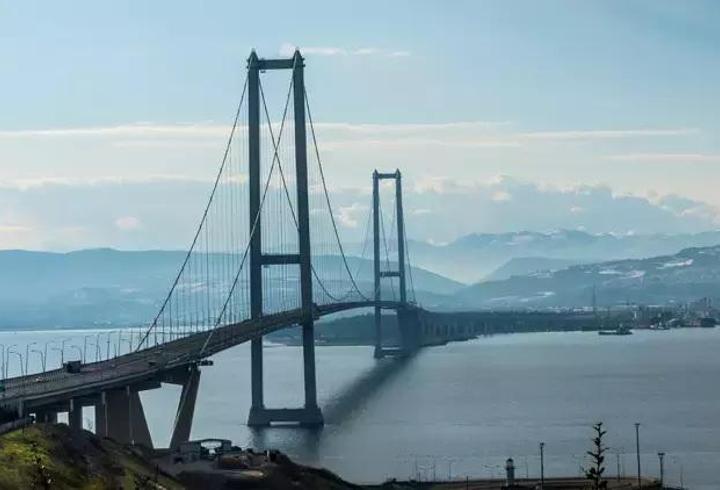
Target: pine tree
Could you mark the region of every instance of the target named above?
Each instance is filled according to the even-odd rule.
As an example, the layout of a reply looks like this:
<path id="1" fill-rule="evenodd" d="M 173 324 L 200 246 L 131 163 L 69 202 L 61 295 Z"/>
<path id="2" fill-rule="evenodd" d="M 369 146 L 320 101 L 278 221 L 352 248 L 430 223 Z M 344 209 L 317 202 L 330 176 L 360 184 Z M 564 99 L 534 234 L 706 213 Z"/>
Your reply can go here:
<path id="1" fill-rule="evenodd" d="M 592 440 L 593 444 L 593 450 L 586 452 L 591 460 L 591 466 L 585 469 L 585 476 L 591 483 L 592 490 L 603 490 L 607 489 L 608 482 L 603 479 L 605 455 L 607 448 L 603 442 L 603 438 L 606 434 L 601 421 L 593 426 L 595 434 Z"/>

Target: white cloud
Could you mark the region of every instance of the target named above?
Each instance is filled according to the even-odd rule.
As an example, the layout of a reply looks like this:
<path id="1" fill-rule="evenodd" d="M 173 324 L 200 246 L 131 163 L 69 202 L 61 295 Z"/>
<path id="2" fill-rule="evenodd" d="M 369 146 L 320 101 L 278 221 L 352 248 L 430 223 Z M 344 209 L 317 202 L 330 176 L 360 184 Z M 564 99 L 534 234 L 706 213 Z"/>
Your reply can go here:
<path id="1" fill-rule="evenodd" d="M 520 137 L 533 140 L 559 141 L 574 140 L 622 139 L 626 138 L 649 137 L 678 136 L 693 134 L 699 131 L 695 128 L 673 128 L 665 129 L 649 128 L 633 129 L 629 128 L 627 129 L 582 130 L 552 131 L 539 131 L 523 133 L 519 135 Z"/>
<path id="2" fill-rule="evenodd" d="M 683 153 L 631 153 L 627 154 L 610 155 L 607 159 L 619 161 L 644 162 L 657 162 L 661 163 L 665 162 L 674 163 L 706 162 L 711 163 L 720 162 L 720 154 Z"/>
<path id="3" fill-rule="evenodd" d="M 357 228 L 360 224 L 360 220 L 358 219 L 362 214 L 367 213 L 369 206 L 365 204 L 355 202 L 348 206 L 338 206 L 335 214 L 336 218 L 341 225 L 347 228 Z"/>
<path id="4" fill-rule="evenodd" d="M 418 181 L 405 174 L 406 183 L 404 196 L 408 237 L 417 240 L 445 242 L 470 233 L 526 230 L 585 229 L 594 233 L 614 233 L 696 232 L 715 228 L 718 223 L 718 210 L 700 201 L 676 196 L 656 195 L 654 199 L 619 194 L 604 186 L 541 186 L 531 182 L 504 177 L 473 180 L 427 177 Z M 110 180 L 91 183 L 80 181 L 45 184 L 24 189 L 0 187 L 0 200 L 3 204 L 0 229 L 3 239 L 0 246 L 58 250 L 104 246 L 134 249 L 143 248 L 182 248 L 187 246 L 205 206 L 211 181 L 169 179 L 144 181 Z M 344 244 L 362 243 L 371 197 L 362 189 L 332 187 L 331 197 Z M 237 193 L 238 224 L 242 222 L 246 207 L 241 192 Z M 325 215 L 327 210 L 320 208 L 311 212 Z"/>
<path id="5" fill-rule="evenodd" d="M 18 225 L 0 224 L 0 234 L 7 234 L 24 233 L 32 231 L 32 228 L 28 226 Z"/>
<path id="6" fill-rule="evenodd" d="M 136 217 L 132 216 L 124 216 L 116 219 L 114 222 L 115 227 L 123 231 L 131 231 L 136 230 L 140 228 L 141 224 L 140 220 Z"/>
<path id="7" fill-rule="evenodd" d="M 500 190 L 501 191 L 497 191 L 492 194 L 491 199 L 494 202 L 507 202 L 512 200 L 512 196 L 509 192 Z"/>
<path id="8" fill-rule="evenodd" d="M 22 179 L 12 179 L 0 181 L 0 189 L 25 191 L 37 188 L 48 187 L 75 187 L 117 185 L 152 184 L 160 184 L 166 182 L 172 183 L 173 182 L 196 183 L 208 184 L 214 182 L 210 178 L 206 179 L 202 179 L 179 175 L 147 175 L 143 177 L 127 177 L 115 176 L 93 177 L 41 177 Z M 228 181 L 233 182 L 243 182 L 247 180 L 247 175 L 232 176 Z"/>
<path id="9" fill-rule="evenodd" d="M 111 126 L 92 127 L 58 128 L 19 130 L 0 130 L 0 138 L 5 139 L 48 137 L 79 137 L 98 136 L 115 137 L 119 136 L 144 137 L 170 136 L 179 137 L 194 136 L 226 136 L 230 130 L 230 126 L 207 123 L 179 124 L 164 124 L 137 123 L 133 124 L 123 124 Z"/>
<path id="10" fill-rule="evenodd" d="M 298 47 L 291 43 L 283 43 L 278 50 L 279 55 L 285 57 L 292 57 L 296 49 L 299 49 L 303 55 L 331 56 L 370 56 L 393 57 L 407 57 L 412 55 L 408 50 L 390 50 L 371 47 L 349 48 L 330 46 L 312 46 Z"/>

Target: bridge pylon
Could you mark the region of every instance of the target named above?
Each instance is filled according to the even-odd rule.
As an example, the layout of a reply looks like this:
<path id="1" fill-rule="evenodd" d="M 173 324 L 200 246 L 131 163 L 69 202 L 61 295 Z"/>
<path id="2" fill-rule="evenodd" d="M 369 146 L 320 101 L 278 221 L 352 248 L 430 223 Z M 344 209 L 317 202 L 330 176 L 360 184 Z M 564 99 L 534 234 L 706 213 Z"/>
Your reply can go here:
<path id="1" fill-rule="evenodd" d="M 251 384 L 252 402 L 247 424 L 251 426 L 267 426 L 274 422 L 292 422 L 310 426 L 323 424 L 322 414 L 317 404 L 314 338 L 314 327 L 311 258 L 306 126 L 304 72 L 304 59 L 297 49 L 290 59 L 260 59 L 253 50 L 248 60 L 248 127 L 250 242 L 250 311 L 252 320 L 263 318 L 263 268 L 275 265 L 298 264 L 299 268 L 301 305 L 303 316 L 301 323 L 303 348 L 305 404 L 300 409 L 267 409 L 264 404 L 262 335 L 251 340 Z M 271 254 L 263 252 L 261 223 L 262 201 L 260 146 L 260 73 L 269 70 L 292 69 L 293 85 L 294 134 L 297 202 L 298 254 Z"/>
<path id="2" fill-rule="evenodd" d="M 398 313 L 398 325 L 402 320 L 403 316 L 399 314 L 407 305 L 405 236 L 402 197 L 402 189 L 401 172 L 397 169 L 391 173 L 373 172 L 373 226 L 374 248 L 374 299 L 375 303 L 374 310 L 375 338 L 374 358 L 382 358 L 388 353 L 397 351 L 383 347 L 382 308 L 382 289 L 383 279 L 389 279 L 398 278 L 399 286 L 399 309 L 395 308 Z M 382 180 L 393 180 L 395 185 L 395 203 L 397 243 L 397 268 L 393 270 L 389 269 L 391 258 L 387 257 L 388 266 L 385 270 L 381 270 L 381 219 L 380 184 Z M 403 329 L 400 324 L 400 330 L 401 342 L 403 342 Z M 400 345 L 401 350 L 406 350 L 407 345 Z"/>

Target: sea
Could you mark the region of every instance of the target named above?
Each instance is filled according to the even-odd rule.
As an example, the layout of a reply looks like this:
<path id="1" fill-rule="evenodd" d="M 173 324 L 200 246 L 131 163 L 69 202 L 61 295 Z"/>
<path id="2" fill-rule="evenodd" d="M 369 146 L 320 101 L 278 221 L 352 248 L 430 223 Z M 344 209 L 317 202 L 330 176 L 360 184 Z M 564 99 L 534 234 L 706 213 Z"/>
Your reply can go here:
<path id="1" fill-rule="evenodd" d="M 315 430 L 289 426 L 253 429 L 245 425 L 250 404 L 250 345 L 240 345 L 213 357 L 214 365 L 203 367 L 191 438 L 225 438 L 240 446 L 283 451 L 299 462 L 328 468 L 345 479 L 360 483 L 380 482 L 392 478 L 426 480 L 504 477 L 506 459 L 513 458 L 518 477 L 537 477 L 540 472 L 540 443 L 544 443 L 544 474 L 578 476 L 588 463 L 586 452 L 591 449 L 592 425 L 601 421 L 607 431 L 606 476 L 637 475 L 635 423 L 639 423 L 640 472 L 643 476 L 659 477 L 659 453 L 664 453 L 665 483 L 697 490 L 720 489 L 720 328 L 637 331 L 631 336 L 600 336 L 592 332 L 505 334 L 426 348 L 411 357 L 375 360 L 368 346 L 320 346 L 316 347 L 318 399 L 326 421 L 324 428 Z M 58 340 L 65 339 L 65 360 L 83 355 L 89 360 L 118 348 L 128 350 L 131 341 L 102 331 L 48 331 L 0 332 L 0 346 L 6 350 L 9 375 L 17 374 L 27 354 L 29 372 L 39 370 L 48 340 L 46 367 L 58 366 L 60 353 Z M 301 406 L 303 398 L 302 348 L 266 343 L 264 349 L 265 405 L 274 408 Z M 181 389 L 169 385 L 140 394 L 156 447 L 167 446 Z M 95 421 L 91 407 L 84 412 L 85 427 L 92 428 Z"/>

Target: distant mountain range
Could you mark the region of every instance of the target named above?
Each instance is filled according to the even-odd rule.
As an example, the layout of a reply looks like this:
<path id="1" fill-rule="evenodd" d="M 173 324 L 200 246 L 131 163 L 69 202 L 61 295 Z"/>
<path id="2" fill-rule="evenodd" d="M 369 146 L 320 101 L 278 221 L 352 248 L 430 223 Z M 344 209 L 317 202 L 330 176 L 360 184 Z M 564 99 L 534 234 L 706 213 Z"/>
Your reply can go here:
<path id="1" fill-rule="evenodd" d="M 156 313 L 170 286 L 186 253 L 181 251 L 121 251 L 110 249 L 94 249 L 64 253 L 35 252 L 16 250 L 0 251 L 0 328 L 40 328 L 133 325 L 141 325 L 150 321 Z M 411 275 L 418 299 L 427 305 L 436 305 L 463 288 L 463 284 L 419 268 L 413 268 Z M 355 273 L 361 290 L 373 291 L 372 262 L 358 258 L 348 257 L 348 266 Z M 337 270 L 342 266 L 340 258 L 335 256 L 321 257 L 322 265 Z"/>
<path id="2" fill-rule="evenodd" d="M 581 263 L 582 261 L 567 259 L 540 257 L 517 257 L 509 260 L 488 275 L 484 277 L 483 281 L 495 281 L 507 279 L 513 276 L 526 275 L 543 271 L 553 271 L 558 270 Z"/>
<path id="3" fill-rule="evenodd" d="M 706 247 L 720 244 L 720 230 L 694 234 L 667 235 L 663 234 L 635 235 L 593 234 L 575 230 L 561 230 L 556 232 L 542 233 L 528 231 L 496 234 L 471 234 L 444 245 L 436 245 L 420 242 L 410 242 L 409 248 L 413 264 L 439 274 L 468 284 L 488 279 L 498 279 L 509 272 L 521 271 L 523 267 L 535 267 L 528 260 L 546 261 L 552 270 L 561 262 L 551 263 L 556 260 L 565 261 L 565 265 L 635 258 L 642 258 L 672 254 L 689 247 Z M 521 258 L 526 262 L 505 265 L 506 271 L 498 270 L 511 260 Z"/>
<path id="4" fill-rule="evenodd" d="M 457 293 L 447 307 L 467 309 L 480 308 L 535 308 L 587 306 L 592 304 L 593 288 L 599 306 L 611 305 L 628 302 L 643 304 L 662 304 L 690 302 L 705 297 L 720 298 L 720 246 L 685 249 L 676 254 L 643 259 L 631 259 L 573 266 L 554 271 L 543 271 L 496 281 L 480 282 Z"/>
<path id="5" fill-rule="evenodd" d="M 444 246 L 413 244 L 414 266 L 411 275 L 418 302 L 431 309 L 541 308 L 586 306 L 591 304 L 593 287 L 600 307 L 627 301 L 645 304 L 663 304 L 696 300 L 704 296 L 720 297 L 720 245 L 684 248 L 678 245 L 688 242 L 720 242 L 720 231 L 693 235 L 613 236 L 564 231 L 548 234 L 525 232 L 494 235 L 472 235 Z M 109 249 L 95 249 L 66 253 L 0 251 L 0 328 L 45 328 L 139 325 L 149 322 L 157 311 L 185 255 L 183 251 L 120 251 Z M 355 275 L 361 289 L 372 291 L 372 261 L 348 256 L 348 265 Z M 335 270 L 342 266 L 340 256 L 324 256 L 315 265 Z M 441 271 L 468 279 L 481 276 L 487 279 L 467 285 L 444 276 Z M 602 260 L 603 256 L 628 256 L 621 260 Z"/>

